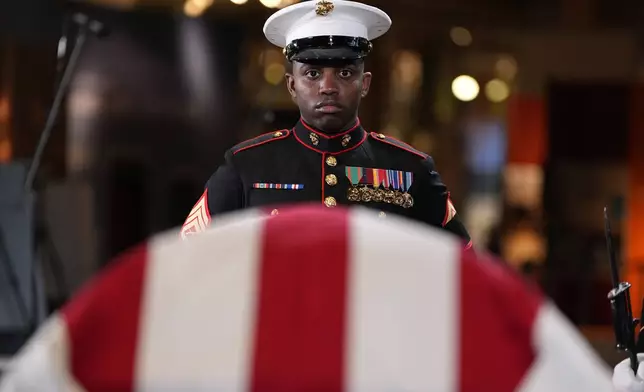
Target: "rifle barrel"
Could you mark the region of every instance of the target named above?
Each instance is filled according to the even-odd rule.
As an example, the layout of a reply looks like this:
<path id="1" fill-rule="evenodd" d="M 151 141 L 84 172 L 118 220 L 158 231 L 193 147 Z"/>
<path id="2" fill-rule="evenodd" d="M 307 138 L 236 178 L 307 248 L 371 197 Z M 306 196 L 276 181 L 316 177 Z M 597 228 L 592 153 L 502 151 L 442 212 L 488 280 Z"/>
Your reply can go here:
<path id="1" fill-rule="evenodd" d="M 610 266 L 612 283 L 613 287 L 618 287 L 620 282 L 619 281 L 619 277 L 616 260 L 614 246 L 613 248 L 612 234 L 608 212 L 607 207 L 604 207 L 604 218 L 605 234 L 606 240 Z"/>

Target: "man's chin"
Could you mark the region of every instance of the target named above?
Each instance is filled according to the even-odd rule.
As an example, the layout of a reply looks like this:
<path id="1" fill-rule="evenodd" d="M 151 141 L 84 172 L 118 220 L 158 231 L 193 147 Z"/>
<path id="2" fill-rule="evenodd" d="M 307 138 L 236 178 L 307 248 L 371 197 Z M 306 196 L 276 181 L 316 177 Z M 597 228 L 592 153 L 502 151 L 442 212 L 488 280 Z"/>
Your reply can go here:
<path id="1" fill-rule="evenodd" d="M 343 119 L 343 118 L 336 114 L 325 114 L 316 119 L 314 126 L 318 129 L 326 133 L 336 133 L 342 131 L 346 125 L 347 121 Z"/>

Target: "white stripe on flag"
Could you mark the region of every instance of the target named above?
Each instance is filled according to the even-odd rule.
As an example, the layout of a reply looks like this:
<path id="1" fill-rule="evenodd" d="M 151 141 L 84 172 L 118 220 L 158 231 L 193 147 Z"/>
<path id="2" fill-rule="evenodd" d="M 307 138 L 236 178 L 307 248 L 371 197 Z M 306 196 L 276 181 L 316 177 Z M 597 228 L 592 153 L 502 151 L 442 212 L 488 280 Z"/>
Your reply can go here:
<path id="1" fill-rule="evenodd" d="M 84 390 L 76 381 L 70 371 L 69 356 L 69 343 L 64 319 L 57 312 L 50 316 L 6 367 L 0 381 L 0 392 L 37 391 L 66 392 L 83 392 Z"/>
<path id="2" fill-rule="evenodd" d="M 458 317 L 459 306 L 458 289 L 458 274 L 460 262 L 460 249 L 457 241 L 450 236 L 439 232 L 428 233 L 426 227 L 392 217 L 384 221 L 373 216 L 373 212 L 355 211 L 351 221 L 351 265 L 349 274 L 347 355 L 346 390 L 351 392 L 397 390 L 412 391 L 454 391 L 457 385 Z"/>
<path id="3" fill-rule="evenodd" d="M 533 342 L 537 357 L 534 363 L 521 386 L 516 390 L 520 392 L 567 392 L 571 391 L 600 392 L 613 391 L 610 371 L 581 335 L 559 310 L 549 303 L 545 303 L 541 308 L 535 322 L 533 334 Z"/>
<path id="4" fill-rule="evenodd" d="M 163 238 L 150 243 L 150 257 L 142 313 L 139 350 L 137 356 L 137 391 L 182 390 L 193 392 L 217 390 L 231 392 L 246 391 L 250 369 L 255 319 L 256 276 L 260 257 L 262 231 L 264 218 L 258 219 L 258 211 L 245 214 L 232 214 L 231 221 L 223 217 L 210 229 L 181 243 L 172 240 L 168 245 Z"/>

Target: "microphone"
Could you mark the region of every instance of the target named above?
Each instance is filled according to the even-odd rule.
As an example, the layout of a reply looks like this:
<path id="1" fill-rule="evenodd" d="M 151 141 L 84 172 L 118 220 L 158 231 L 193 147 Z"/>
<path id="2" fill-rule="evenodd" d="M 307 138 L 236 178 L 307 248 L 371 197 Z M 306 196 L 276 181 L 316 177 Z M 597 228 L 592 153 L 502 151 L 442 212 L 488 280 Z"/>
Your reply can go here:
<path id="1" fill-rule="evenodd" d="M 93 34 L 99 38 L 105 37 L 109 35 L 110 31 L 105 24 L 97 19 L 92 18 L 88 15 L 84 13 L 78 12 L 72 16 L 72 21 L 78 25 L 82 29 L 86 29 Z"/>

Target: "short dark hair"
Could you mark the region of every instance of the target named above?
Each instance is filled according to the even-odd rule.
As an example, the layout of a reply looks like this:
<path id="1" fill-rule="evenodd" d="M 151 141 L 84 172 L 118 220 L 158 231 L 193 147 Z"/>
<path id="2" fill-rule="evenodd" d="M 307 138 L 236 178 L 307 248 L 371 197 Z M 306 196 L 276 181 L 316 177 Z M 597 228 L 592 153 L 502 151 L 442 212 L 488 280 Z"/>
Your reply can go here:
<path id="1" fill-rule="evenodd" d="M 285 71 L 286 73 L 291 74 L 293 73 L 293 62 L 287 59 L 285 61 L 285 67 L 284 65 Z"/>

